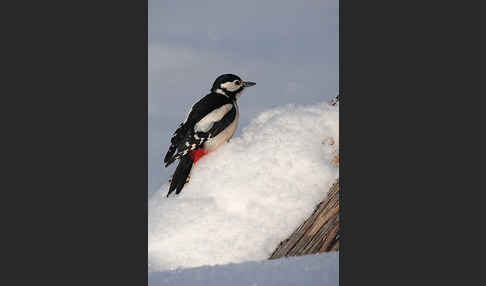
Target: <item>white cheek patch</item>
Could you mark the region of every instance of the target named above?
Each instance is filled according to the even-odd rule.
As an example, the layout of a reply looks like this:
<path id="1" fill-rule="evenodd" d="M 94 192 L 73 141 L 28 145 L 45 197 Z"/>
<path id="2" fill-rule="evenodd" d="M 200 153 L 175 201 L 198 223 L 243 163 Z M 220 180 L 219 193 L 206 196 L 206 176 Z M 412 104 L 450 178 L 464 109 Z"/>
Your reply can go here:
<path id="1" fill-rule="evenodd" d="M 240 88 L 240 86 L 235 84 L 236 83 L 231 82 L 227 82 L 223 84 L 221 84 L 221 87 L 232 92 L 235 91 Z"/>
<path id="2" fill-rule="evenodd" d="M 214 123 L 220 120 L 233 108 L 233 104 L 226 104 L 208 114 L 204 117 L 197 123 L 196 124 L 194 128 L 195 132 L 206 132 L 211 129 Z"/>

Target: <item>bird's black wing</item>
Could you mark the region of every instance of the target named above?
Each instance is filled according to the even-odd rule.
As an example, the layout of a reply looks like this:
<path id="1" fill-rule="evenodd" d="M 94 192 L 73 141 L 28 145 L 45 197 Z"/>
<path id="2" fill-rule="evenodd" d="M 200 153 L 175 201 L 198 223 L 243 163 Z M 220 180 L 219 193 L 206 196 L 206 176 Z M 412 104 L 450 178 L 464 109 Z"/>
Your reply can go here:
<path id="1" fill-rule="evenodd" d="M 175 151 L 176 153 L 177 147 L 179 142 L 183 141 L 185 136 L 186 136 L 187 131 L 187 127 L 185 123 L 181 123 L 178 128 L 174 133 L 171 139 L 171 144 L 166 154 L 164 159 L 165 167 L 166 167 L 172 163 L 175 159 L 176 158 L 173 158 Z"/>
<path id="2" fill-rule="evenodd" d="M 175 132 L 171 140 L 171 144 L 167 153 L 164 159 L 164 162 L 166 167 L 179 158 L 188 154 L 192 150 L 199 148 L 209 138 L 220 132 L 224 129 L 224 123 L 219 123 L 220 121 L 227 120 L 226 115 L 219 121 L 215 122 L 210 130 L 206 132 L 196 132 L 194 128 L 197 122 L 216 109 L 231 102 L 228 98 L 223 95 L 215 93 L 211 93 L 204 97 L 195 104 L 193 106 L 185 122 L 180 124 L 179 128 Z"/>
<path id="3" fill-rule="evenodd" d="M 212 125 L 210 129 L 206 131 L 196 131 L 193 129 L 189 129 L 185 134 L 184 139 L 179 141 L 175 144 L 170 146 L 174 150 L 169 149 L 170 152 L 172 152 L 171 157 L 166 158 L 166 167 L 174 161 L 183 157 L 193 150 L 200 148 L 208 139 L 216 137 L 222 131 L 229 125 L 233 122 L 236 116 L 236 109 L 233 105 L 230 110 L 219 120 L 212 123 Z"/>

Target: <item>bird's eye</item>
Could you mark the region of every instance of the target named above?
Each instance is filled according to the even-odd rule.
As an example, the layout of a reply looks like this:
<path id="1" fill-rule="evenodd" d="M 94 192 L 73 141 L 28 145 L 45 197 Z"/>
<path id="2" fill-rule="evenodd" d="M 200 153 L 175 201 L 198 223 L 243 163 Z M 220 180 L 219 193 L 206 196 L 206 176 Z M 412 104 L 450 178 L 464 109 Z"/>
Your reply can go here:
<path id="1" fill-rule="evenodd" d="M 240 85 L 242 83 L 238 80 L 237 79 L 234 83 L 237 85 Z"/>

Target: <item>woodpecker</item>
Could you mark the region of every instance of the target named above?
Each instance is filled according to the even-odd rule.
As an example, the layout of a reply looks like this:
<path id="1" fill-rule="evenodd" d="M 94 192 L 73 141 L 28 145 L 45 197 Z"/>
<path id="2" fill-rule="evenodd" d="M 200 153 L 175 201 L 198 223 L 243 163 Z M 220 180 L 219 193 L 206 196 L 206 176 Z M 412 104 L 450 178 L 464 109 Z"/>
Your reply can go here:
<path id="1" fill-rule="evenodd" d="M 339 94 L 331 101 L 331 105 L 334 106 L 339 103 L 340 98 L 340 94 Z"/>
<path id="2" fill-rule="evenodd" d="M 171 144 L 167 153 L 164 158 L 165 168 L 179 158 L 179 163 L 170 181 L 170 185 L 167 197 L 175 190 L 178 195 L 186 183 L 189 182 L 189 175 L 193 166 L 201 157 L 210 152 L 215 150 L 223 144 L 231 139 L 237 127 L 239 115 L 237 100 L 246 88 L 255 85 L 255 82 L 243 81 L 239 76 L 232 74 L 223 74 L 218 77 L 212 85 L 211 92 L 193 105 L 185 121 L 181 123 L 171 138 Z"/>

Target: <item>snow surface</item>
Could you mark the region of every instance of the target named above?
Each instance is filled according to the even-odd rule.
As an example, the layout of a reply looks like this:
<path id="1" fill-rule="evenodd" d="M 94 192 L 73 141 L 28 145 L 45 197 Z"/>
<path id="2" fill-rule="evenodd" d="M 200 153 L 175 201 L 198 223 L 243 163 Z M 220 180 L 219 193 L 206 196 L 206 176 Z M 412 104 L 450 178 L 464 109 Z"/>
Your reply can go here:
<path id="1" fill-rule="evenodd" d="M 261 262 L 247 262 L 239 264 L 230 264 L 219 266 L 206 266 L 173 271 L 159 272 L 150 272 L 148 278 L 149 286 L 167 285 L 188 286 L 198 285 L 219 286 L 225 286 L 229 285 L 234 286 L 284 286 L 288 285 L 325 286 L 339 285 L 339 252 L 324 253 L 295 257 L 282 258 L 274 260 L 268 260 Z"/>
<path id="2" fill-rule="evenodd" d="M 339 107 L 323 103 L 311 106 L 300 106 L 290 105 L 265 111 L 256 118 L 243 130 L 242 135 L 202 158 L 193 169 L 190 183 L 185 186 L 179 196 L 165 197 L 169 187 L 165 184 L 149 198 L 148 229 L 148 243 L 149 271 L 161 271 L 179 268 L 231 263 L 266 259 L 281 241 L 289 236 L 312 212 L 317 204 L 324 199 L 329 188 L 338 179 L 338 167 L 331 162 L 339 145 Z M 334 144 L 328 144 L 333 138 Z"/>

